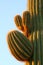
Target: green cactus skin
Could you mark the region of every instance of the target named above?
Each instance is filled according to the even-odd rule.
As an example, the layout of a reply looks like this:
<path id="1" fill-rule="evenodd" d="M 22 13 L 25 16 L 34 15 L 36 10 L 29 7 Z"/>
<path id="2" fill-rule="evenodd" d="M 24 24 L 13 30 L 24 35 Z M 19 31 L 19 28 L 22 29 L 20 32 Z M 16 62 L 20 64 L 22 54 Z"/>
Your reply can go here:
<path id="1" fill-rule="evenodd" d="M 29 12 L 30 11 L 24 11 L 23 14 L 22 19 L 24 20 L 22 20 L 24 28 L 26 28 L 28 33 L 31 33 L 32 31 L 32 25 L 31 20 L 31 16 Z"/>
<path id="2" fill-rule="evenodd" d="M 16 25 L 19 29 L 23 31 L 24 29 L 22 23 L 22 19 L 20 15 L 16 15 L 14 18 L 14 21 Z"/>
<path id="3" fill-rule="evenodd" d="M 14 19 L 14 21 L 16 25 L 19 29 L 20 30 L 23 32 L 27 32 L 25 31 L 29 32 L 25 34 L 27 34 L 32 32 L 32 26 L 31 19 L 32 21 L 30 13 L 28 11 L 24 11 L 23 14 L 22 19 L 20 15 L 16 15 Z"/>
<path id="4" fill-rule="evenodd" d="M 34 53 L 33 57 L 34 61 L 33 59 L 31 62 L 30 61 L 28 62 L 27 63 L 26 65 L 43 65 L 43 12 L 42 14 L 43 8 L 43 0 L 28 0 L 27 10 L 29 11 L 32 16 L 33 21 L 32 19 L 33 27 L 34 32 L 35 30 L 34 36 L 35 40 L 34 41 Z M 29 62 L 31 63 L 32 63 L 32 61 L 35 63 L 33 64 L 29 64 Z M 33 38 L 33 33 L 31 38 L 32 40 Z M 38 40 L 37 38 L 38 35 Z M 37 33 L 37 31 L 38 31 L 38 32 Z"/>
<path id="5" fill-rule="evenodd" d="M 7 37 L 8 47 L 9 45 L 10 50 L 14 57 L 16 57 L 16 59 L 18 59 L 20 61 L 26 61 L 27 60 L 28 61 L 32 55 L 33 53 L 33 44 L 21 33 L 17 31 L 13 31 L 9 33 Z"/>
<path id="6" fill-rule="evenodd" d="M 24 35 L 17 31 L 14 31 L 12 32 L 8 35 L 8 39 L 7 40 L 8 40 L 8 45 L 10 49 L 13 56 L 16 57 L 17 59 L 21 61 L 26 61 L 26 65 L 43 65 L 43 0 L 28 0 L 28 4 L 27 4 L 27 11 L 26 11 L 23 13 L 23 18 L 21 18 L 21 16 L 18 15 L 15 17 L 15 22 L 17 27 L 21 30 L 23 31 L 26 32 L 26 35 L 24 36 Z M 31 39 L 33 44 L 31 44 L 31 42 L 27 39 L 28 37 L 27 37 L 27 34 L 28 34 L 27 32 L 29 31 L 30 32 L 32 31 Z M 33 45 L 34 45 L 34 50 L 33 50 Z M 31 24 L 34 25 L 31 27 Z M 24 30 L 24 28 L 27 28 Z M 30 11 L 28 12 L 28 11 Z M 35 33 L 33 34 L 33 33 Z M 29 25 L 30 25 L 30 26 Z M 23 30 L 22 29 L 23 29 Z M 25 36 L 26 36 L 26 37 Z M 33 52 L 34 51 L 34 52 Z M 33 55 L 33 56 L 32 56 Z M 28 61 L 28 62 L 27 62 Z"/>

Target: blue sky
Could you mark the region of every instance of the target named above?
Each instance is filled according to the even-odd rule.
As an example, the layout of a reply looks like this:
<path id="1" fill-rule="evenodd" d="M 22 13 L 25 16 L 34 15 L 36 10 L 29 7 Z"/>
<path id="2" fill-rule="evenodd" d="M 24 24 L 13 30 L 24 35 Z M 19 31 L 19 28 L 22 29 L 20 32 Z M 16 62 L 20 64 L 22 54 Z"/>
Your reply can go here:
<path id="1" fill-rule="evenodd" d="M 11 54 L 9 51 L 6 40 L 6 36 L 9 31 L 13 29 L 15 29 L 13 30 L 17 29 L 14 22 L 14 17 L 17 13 L 18 14 L 22 15 L 22 13 L 25 9 L 26 11 L 26 4 L 27 0 L 0 0 L 0 65 L 24 65 L 24 62 L 20 62 L 15 59 Z"/>

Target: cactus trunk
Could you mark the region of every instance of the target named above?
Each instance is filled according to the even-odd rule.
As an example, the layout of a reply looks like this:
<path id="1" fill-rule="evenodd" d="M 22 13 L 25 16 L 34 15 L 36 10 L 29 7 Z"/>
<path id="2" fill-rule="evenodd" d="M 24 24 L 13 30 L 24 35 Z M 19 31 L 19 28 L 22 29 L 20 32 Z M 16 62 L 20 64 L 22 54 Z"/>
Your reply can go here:
<path id="1" fill-rule="evenodd" d="M 35 40 L 33 41 L 36 43 L 32 43 L 34 44 L 34 52 L 33 59 L 27 62 L 26 61 L 26 65 L 43 65 L 43 0 L 28 0 L 27 6 L 27 10 L 30 12 L 32 19 L 33 26 L 33 30 L 35 30 L 34 34 L 32 34 L 31 39 L 33 40 L 33 35 Z M 37 38 L 38 38 L 38 39 L 37 40 Z"/>

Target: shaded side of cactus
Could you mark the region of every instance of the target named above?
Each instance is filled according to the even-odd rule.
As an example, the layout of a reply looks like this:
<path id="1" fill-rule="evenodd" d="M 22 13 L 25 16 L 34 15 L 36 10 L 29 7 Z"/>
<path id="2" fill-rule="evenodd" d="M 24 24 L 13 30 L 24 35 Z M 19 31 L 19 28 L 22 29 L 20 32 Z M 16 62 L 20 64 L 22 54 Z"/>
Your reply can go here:
<path id="1" fill-rule="evenodd" d="M 42 32 L 43 32 L 43 14 L 42 11 L 43 11 L 43 0 L 28 0 L 28 10 L 31 14 L 32 15 L 32 18 L 33 20 L 32 21 L 33 22 L 33 29 L 36 32 L 34 34 L 35 41 L 34 42 L 35 44 L 34 44 L 34 55 L 33 54 L 34 64 L 33 65 L 43 65 L 43 55 L 42 54 L 43 54 L 43 51 L 42 50 L 43 50 L 43 47 L 42 47 L 43 46 L 43 35 Z M 29 60 L 28 64 L 25 65 L 30 65 L 29 62 L 30 62 Z M 31 39 L 33 39 L 33 33 Z M 38 36 L 38 39 L 37 39 L 37 36 Z M 32 63 L 33 60 L 31 62 Z M 38 32 L 37 32 L 38 31 Z M 31 65 L 32 65 L 32 64 Z"/>
<path id="2" fill-rule="evenodd" d="M 7 39 L 10 50 L 14 57 L 15 57 L 20 61 L 26 61 L 27 60 L 28 61 L 31 57 L 33 53 L 33 44 L 31 44 L 31 42 L 21 33 L 17 31 L 13 31 L 9 33 L 7 37 Z"/>
<path id="3" fill-rule="evenodd" d="M 28 33 L 27 34 L 32 32 L 32 25 L 31 20 L 31 16 L 29 12 L 30 11 L 25 11 L 24 13 L 23 11 L 22 21 L 24 28 L 26 28 Z"/>

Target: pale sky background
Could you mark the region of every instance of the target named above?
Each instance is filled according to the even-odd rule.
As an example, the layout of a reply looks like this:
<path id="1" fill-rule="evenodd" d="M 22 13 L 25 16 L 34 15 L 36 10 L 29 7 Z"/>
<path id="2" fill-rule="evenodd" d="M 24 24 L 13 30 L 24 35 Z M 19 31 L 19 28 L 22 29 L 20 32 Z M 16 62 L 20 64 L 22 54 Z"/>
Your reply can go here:
<path id="1" fill-rule="evenodd" d="M 14 22 L 14 17 L 17 13 L 18 14 L 22 15 L 22 13 L 25 9 L 26 11 L 26 6 L 27 2 L 26 4 L 27 0 L 0 0 L 0 65 L 24 65 L 24 62 L 21 62 L 17 60 L 13 57 L 9 51 L 6 40 L 6 36 L 9 31 L 13 29 L 15 29 L 13 30 L 17 29 Z"/>

